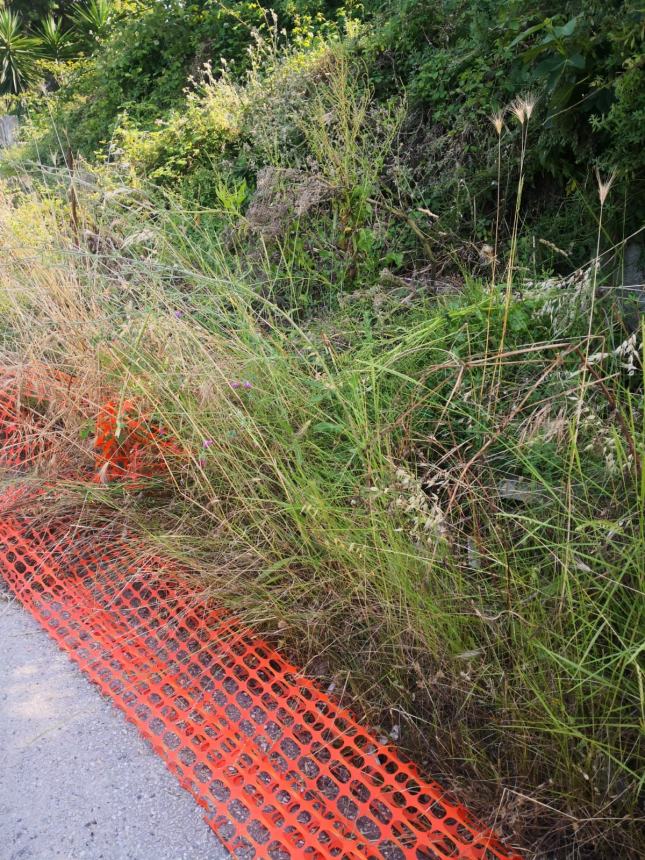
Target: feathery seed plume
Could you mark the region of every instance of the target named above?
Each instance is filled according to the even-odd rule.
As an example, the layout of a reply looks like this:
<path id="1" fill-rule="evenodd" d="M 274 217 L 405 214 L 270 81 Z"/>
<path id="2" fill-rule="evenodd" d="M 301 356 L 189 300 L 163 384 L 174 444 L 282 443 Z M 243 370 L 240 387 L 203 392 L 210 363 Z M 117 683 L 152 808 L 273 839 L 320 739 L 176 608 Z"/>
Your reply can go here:
<path id="1" fill-rule="evenodd" d="M 529 93 L 523 99 L 523 103 L 527 121 L 530 120 L 532 114 L 536 103 L 536 99 L 534 95 Z"/>
<path id="2" fill-rule="evenodd" d="M 510 110 L 515 116 L 522 126 L 526 122 L 526 112 L 524 102 L 522 98 L 517 98 L 512 102 L 510 106 Z"/>
<path id="3" fill-rule="evenodd" d="M 502 135 L 501 134 L 503 127 L 503 112 L 500 110 L 488 117 L 490 121 L 494 127 L 498 135 Z"/>
<path id="4" fill-rule="evenodd" d="M 599 197 L 601 205 L 604 205 L 606 199 L 615 179 L 615 172 L 612 172 L 607 179 L 603 180 L 597 167 L 596 170 L 596 175 L 598 187 Z"/>

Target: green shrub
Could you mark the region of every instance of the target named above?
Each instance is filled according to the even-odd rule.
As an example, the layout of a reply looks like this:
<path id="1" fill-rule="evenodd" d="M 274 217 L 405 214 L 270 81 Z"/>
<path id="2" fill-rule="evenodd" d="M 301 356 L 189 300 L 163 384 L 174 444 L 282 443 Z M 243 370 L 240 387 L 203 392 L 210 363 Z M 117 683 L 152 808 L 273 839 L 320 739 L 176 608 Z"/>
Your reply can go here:
<path id="1" fill-rule="evenodd" d="M 120 122 L 115 142 L 123 151 L 123 156 L 140 175 L 145 176 L 161 184 L 176 181 L 179 177 L 189 175 L 202 167 L 210 165 L 214 184 L 217 163 L 228 146 L 239 139 L 245 102 L 244 93 L 227 75 L 216 79 L 208 68 L 205 78 L 188 93 L 181 110 L 170 110 L 163 119 L 157 119 L 155 130 L 147 131 L 130 124 L 127 116 Z"/>
<path id="2" fill-rule="evenodd" d="M 532 194 L 528 201 L 536 208 L 527 214 L 529 223 L 544 225 L 543 210 L 552 214 L 564 208 L 569 213 L 559 224 L 560 244 L 574 248 L 577 261 L 587 259 L 592 251 L 585 238 L 593 233 L 592 200 L 584 193 L 593 163 L 618 171 L 620 187 L 626 196 L 627 233 L 639 227 L 643 218 L 642 187 L 634 182 L 643 149 L 642 124 L 635 122 L 645 108 L 644 88 L 639 86 L 645 15 L 631 0 L 571 0 L 565 4 L 530 0 L 516 0 L 510 3 L 491 0 L 444 0 L 440 4 L 411 1 L 389 6 L 374 22 L 371 34 L 361 42 L 378 92 L 394 93 L 400 79 L 407 87 L 416 122 L 430 125 L 434 141 L 429 144 L 429 160 L 437 159 L 437 151 L 452 152 L 457 164 L 447 179 L 445 170 L 437 185 L 431 171 L 418 173 L 416 183 L 427 190 L 424 203 L 435 210 L 453 212 L 452 224 L 462 232 L 468 228 L 481 239 L 480 228 L 491 224 L 495 198 L 489 161 L 490 137 L 486 116 L 530 90 L 538 100 L 526 168 L 528 186 L 546 191 L 547 195 Z M 635 118 L 627 129 L 621 119 L 622 101 Z M 624 226 L 623 212 L 606 222 L 616 232 Z M 473 217 L 473 200 L 477 200 L 477 221 Z M 466 207 L 462 190 L 468 188 Z"/>

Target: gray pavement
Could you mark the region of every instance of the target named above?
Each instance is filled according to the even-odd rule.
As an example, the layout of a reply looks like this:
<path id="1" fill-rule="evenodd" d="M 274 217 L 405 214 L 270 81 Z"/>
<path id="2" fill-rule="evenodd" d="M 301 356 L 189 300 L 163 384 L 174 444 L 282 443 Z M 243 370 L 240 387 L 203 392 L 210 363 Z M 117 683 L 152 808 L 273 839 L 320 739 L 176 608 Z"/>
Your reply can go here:
<path id="1" fill-rule="evenodd" d="M 229 856 L 202 818 L 201 810 L 122 715 L 108 702 L 28 614 L 0 590 L 0 860 L 220 860 Z"/>

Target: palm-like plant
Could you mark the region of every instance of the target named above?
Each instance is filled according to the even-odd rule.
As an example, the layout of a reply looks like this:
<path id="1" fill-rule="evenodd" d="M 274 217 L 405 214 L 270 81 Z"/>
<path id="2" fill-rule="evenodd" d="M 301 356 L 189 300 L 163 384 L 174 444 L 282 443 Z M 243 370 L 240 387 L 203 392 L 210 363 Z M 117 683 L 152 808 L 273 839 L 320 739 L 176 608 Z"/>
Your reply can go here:
<path id="1" fill-rule="evenodd" d="M 78 5 L 71 16 L 75 28 L 82 39 L 91 45 L 99 43 L 105 39 L 109 32 L 112 23 L 114 8 L 112 0 L 89 0 L 83 5 Z"/>
<path id="2" fill-rule="evenodd" d="M 38 38 L 29 35 L 24 29 L 20 18 L 9 9 L 0 9 L 0 93 L 18 93 L 38 77 L 38 61 L 41 57 L 41 44 Z"/>
<path id="3" fill-rule="evenodd" d="M 42 46 L 43 55 L 46 59 L 58 61 L 71 58 L 75 52 L 74 40 L 70 32 L 64 29 L 62 19 L 57 19 L 50 15 L 43 20 L 36 31 Z"/>

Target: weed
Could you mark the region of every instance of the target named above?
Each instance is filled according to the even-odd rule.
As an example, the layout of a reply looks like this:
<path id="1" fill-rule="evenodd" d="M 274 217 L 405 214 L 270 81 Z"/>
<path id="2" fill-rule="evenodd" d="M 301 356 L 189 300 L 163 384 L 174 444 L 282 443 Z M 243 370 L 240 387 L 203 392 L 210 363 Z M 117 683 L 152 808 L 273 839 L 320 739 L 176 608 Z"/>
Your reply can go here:
<path id="1" fill-rule="evenodd" d="M 622 376 L 623 352 L 586 357 L 599 372 L 580 387 L 580 364 L 589 332 L 549 341 L 550 317 L 542 312 L 547 292 L 490 304 L 489 285 L 470 282 L 465 292 L 405 310 L 381 322 L 338 309 L 323 327 L 304 325 L 257 290 L 257 283 L 276 277 L 273 264 L 265 258 L 248 269 L 191 215 L 172 208 L 151 218 L 145 197 L 92 192 L 81 199 L 83 245 L 74 247 L 62 210 L 38 209 L 34 197 L 3 213 L 5 363 L 18 359 L 63 368 L 79 380 L 73 400 L 56 399 L 57 418 L 82 463 L 90 462 L 80 402 L 99 404 L 112 392 L 155 418 L 187 453 L 143 494 L 101 484 L 79 487 L 86 513 L 110 508 L 146 541 L 193 569 L 206 597 L 221 601 L 270 634 L 332 684 L 339 680 L 387 734 L 395 723 L 401 744 L 423 749 L 445 781 L 477 778 L 477 796 L 460 791 L 482 813 L 499 801 L 537 857 L 560 849 L 563 839 L 596 840 L 598 857 L 620 848 L 626 857 L 637 827 L 636 799 L 640 785 L 639 728 L 643 705 L 638 660 L 642 634 L 643 489 L 632 451 L 642 458 L 642 411 Z M 494 414 L 488 405 L 497 381 L 485 370 L 500 363 L 504 380 Z M 148 229 L 146 259 L 126 238 Z M 23 217 L 41 239 L 25 253 Z M 281 257 L 282 278 L 298 277 L 288 258 Z M 33 229 L 39 213 L 49 226 Z M 90 247 L 85 225 L 95 225 Z"/>

